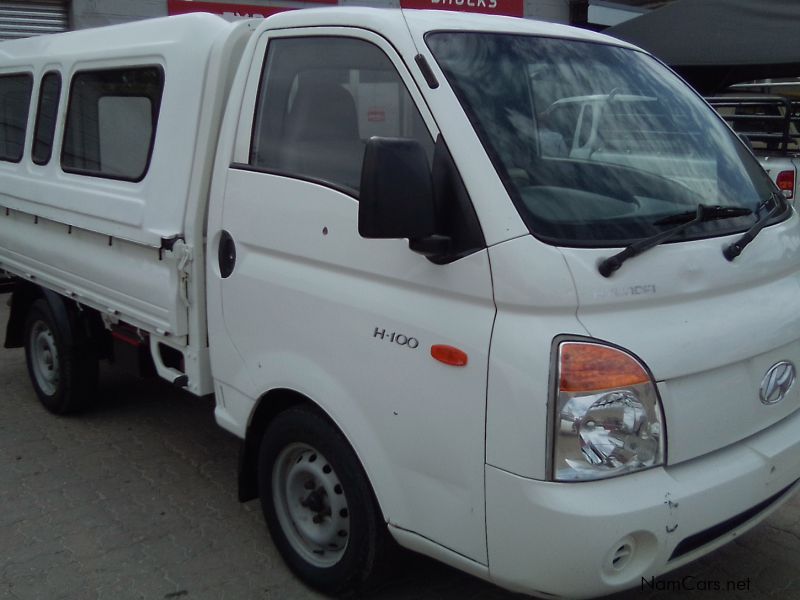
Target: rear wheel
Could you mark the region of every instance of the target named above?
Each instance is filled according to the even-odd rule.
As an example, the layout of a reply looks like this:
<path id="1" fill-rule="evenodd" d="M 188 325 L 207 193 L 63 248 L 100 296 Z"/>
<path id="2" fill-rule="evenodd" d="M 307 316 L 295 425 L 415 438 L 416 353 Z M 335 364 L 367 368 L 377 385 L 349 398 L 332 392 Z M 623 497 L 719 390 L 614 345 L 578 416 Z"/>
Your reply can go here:
<path id="1" fill-rule="evenodd" d="M 77 333 L 67 318 L 57 319 L 48 303 L 42 298 L 31 304 L 25 323 L 25 348 L 27 368 L 36 394 L 47 410 L 57 414 L 64 414 L 84 409 L 93 398 L 97 380 L 98 362 L 96 354 L 87 340 Z"/>
<path id="2" fill-rule="evenodd" d="M 375 573 L 386 547 L 386 527 L 369 483 L 360 463 L 344 437 L 331 423 L 317 413 L 304 409 L 291 409 L 276 417 L 267 429 L 260 448 L 259 467 L 259 490 L 266 522 L 277 548 L 292 571 L 309 585 L 327 593 L 335 594 L 363 589 Z"/>

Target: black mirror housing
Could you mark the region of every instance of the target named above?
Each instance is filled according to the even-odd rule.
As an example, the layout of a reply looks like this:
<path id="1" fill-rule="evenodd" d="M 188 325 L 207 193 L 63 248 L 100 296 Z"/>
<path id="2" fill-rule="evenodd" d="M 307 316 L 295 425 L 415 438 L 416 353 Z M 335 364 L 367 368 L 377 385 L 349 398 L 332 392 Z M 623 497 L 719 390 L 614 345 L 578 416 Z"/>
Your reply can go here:
<path id="1" fill-rule="evenodd" d="M 359 199 L 358 231 L 363 238 L 390 239 L 407 238 L 411 240 L 429 237 L 435 233 L 435 209 L 431 174 L 426 153 L 421 145 L 415 140 L 400 138 L 372 137 L 367 144 L 362 169 Z"/>

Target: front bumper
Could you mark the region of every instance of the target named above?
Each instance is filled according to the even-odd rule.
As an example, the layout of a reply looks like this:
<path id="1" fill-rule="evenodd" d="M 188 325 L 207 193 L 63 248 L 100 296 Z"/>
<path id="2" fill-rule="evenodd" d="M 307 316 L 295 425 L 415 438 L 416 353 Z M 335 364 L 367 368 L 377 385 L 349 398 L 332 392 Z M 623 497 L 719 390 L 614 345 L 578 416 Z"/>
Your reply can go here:
<path id="1" fill-rule="evenodd" d="M 486 466 L 487 534 L 490 579 L 502 587 L 535 595 L 586 598 L 607 594 L 640 584 L 642 577 L 656 576 L 690 562 L 728 542 L 759 522 L 786 501 L 800 486 L 800 410 L 770 428 L 729 447 L 673 467 L 658 468 L 603 481 L 575 483 L 553 483 L 523 478 L 491 466 Z"/>

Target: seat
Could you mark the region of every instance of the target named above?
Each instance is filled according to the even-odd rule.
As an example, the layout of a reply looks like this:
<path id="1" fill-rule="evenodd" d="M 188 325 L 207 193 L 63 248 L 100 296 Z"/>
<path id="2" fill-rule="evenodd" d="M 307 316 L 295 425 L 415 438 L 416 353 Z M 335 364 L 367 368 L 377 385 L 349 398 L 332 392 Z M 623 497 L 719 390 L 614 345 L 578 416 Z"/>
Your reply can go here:
<path id="1" fill-rule="evenodd" d="M 355 103 L 351 94 L 341 84 L 329 82 L 307 81 L 299 85 L 291 110 L 287 116 L 280 156 L 281 170 L 345 186 L 357 191 L 359 187 L 361 169 L 365 147 L 359 135 L 358 120 Z"/>

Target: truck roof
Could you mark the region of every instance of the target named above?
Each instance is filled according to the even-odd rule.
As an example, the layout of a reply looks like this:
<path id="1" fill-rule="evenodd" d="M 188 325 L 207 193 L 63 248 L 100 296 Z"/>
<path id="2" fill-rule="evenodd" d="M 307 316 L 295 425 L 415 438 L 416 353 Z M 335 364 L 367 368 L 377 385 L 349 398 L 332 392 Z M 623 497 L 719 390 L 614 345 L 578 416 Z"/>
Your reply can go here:
<path id="1" fill-rule="evenodd" d="M 263 19 L 252 19 L 252 27 L 258 30 L 323 26 L 348 27 L 358 26 L 386 34 L 410 27 L 414 33 L 425 35 L 428 31 L 457 30 L 480 31 L 547 36 L 634 47 L 627 43 L 605 35 L 564 25 L 514 17 L 465 13 L 442 10 L 410 10 L 362 7 L 327 7 L 284 11 Z M 178 42 L 185 49 L 189 47 L 205 48 L 236 25 L 218 16 L 204 13 L 191 13 L 52 35 L 39 36 L 0 43 L 0 68 L 45 56 L 62 59 L 71 56 L 80 59 L 82 54 L 112 51 L 139 53 L 144 48 Z"/>
<path id="2" fill-rule="evenodd" d="M 394 25 L 403 25 L 404 18 L 415 32 L 466 30 L 547 36 L 610 44 L 632 48 L 636 47 L 628 43 L 609 36 L 566 25 L 515 17 L 470 13 L 442 10 L 395 9 L 361 7 L 324 7 L 281 12 L 268 17 L 269 28 L 288 28 L 318 26 L 333 26 L 390 27 Z"/>

